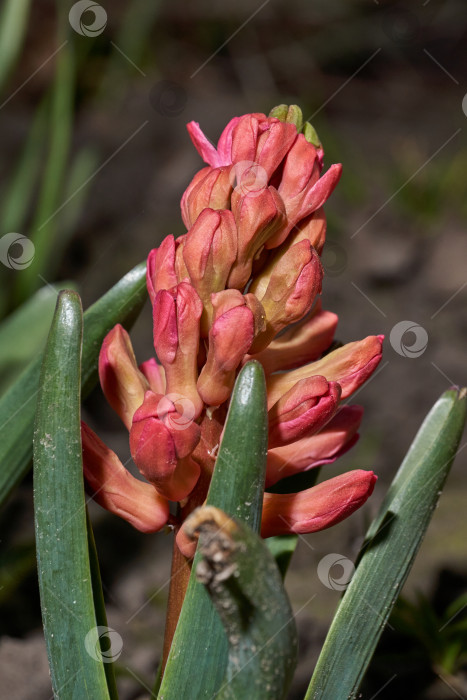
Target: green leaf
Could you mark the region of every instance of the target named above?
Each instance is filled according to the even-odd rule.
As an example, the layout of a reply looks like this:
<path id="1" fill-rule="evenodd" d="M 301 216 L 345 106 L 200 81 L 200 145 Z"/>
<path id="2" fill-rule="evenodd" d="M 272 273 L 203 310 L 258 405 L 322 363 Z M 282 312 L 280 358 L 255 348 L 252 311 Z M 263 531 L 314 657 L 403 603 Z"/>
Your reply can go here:
<path id="1" fill-rule="evenodd" d="M 0 504 L 4 501 L 12 490 L 27 473 L 32 455 L 33 425 L 42 357 L 38 356 L 28 367 L 0 400 Z M 85 312 L 81 379 L 83 396 L 88 394 L 97 381 L 97 366 L 98 356 L 103 339 L 107 333 L 115 324 L 120 323 L 127 328 L 131 327 L 140 312 L 146 298 L 145 283 L 145 264 L 141 263 L 126 275 L 102 297 Z"/>
<path id="2" fill-rule="evenodd" d="M 65 282 L 54 285 L 49 285 L 44 287 L 0 323 L 0 394 L 4 392 L 17 378 L 26 365 L 43 350 L 53 316 L 59 289 L 73 288 L 73 283 Z"/>
<path id="3" fill-rule="evenodd" d="M 220 508 L 227 514 L 247 523 L 255 532 L 259 532 L 265 479 L 268 431 L 265 382 L 263 369 L 257 361 L 246 363 L 238 376 L 232 396 L 223 436 L 207 498 L 207 504 Z M 159 695 L 162 700 L 177 700 L 184 697 L 211 698 L 221 684 L 227 663 L 228 645 L 221 621 L 204 588 L 196 579 L 195 570 L 201 558 L 196 552 L 188 588 L 166 666 Z"/>
<path id="4" fill-rule="evenodd" d="M 20 52 L 21 48 L 26 32 L 31 0 L 6 0 L 3 6 L 0 21 L 0 90 L 1 90 L 15 64 Z"/>
<path id="5" fill-rule="evenodd" d="M 75 81 L 76 77 L 75 56 L 72 45 L 68 38 L 70 25 L 62 7 L 59 11 L 57 39 L 61 46 L 57 54 L 53 89 L 51 95 L 49 116 L 48 151 L 42 176 L 40 180 L 40 189 L 37 206 L 31 225 L 30 237 L 35 247 L 34 259 L 30 265 L 22 270 L 22 274 L 16 277 L 16 292 L 18 301 L 23 301 L 39 286 L 41 275 L 49 278 L 56 257 L 55 242 L 61 232 L 58 223 L 57 215 L 67 203 L 63 196 L 63 185 L 71 142 L 73 120 Z"/>
<path id="6" fill-rule="evenodd" d="M 433 407 L 423 423 L 392 483 L 376 518 L 370 527 L 360 554 L 357 569 L 336 613 L 320 656 L 307 693 L 306 700 L 342 700 L 355 697 L 379 639 L 395 602 L 411 568 L 455 456 L 464 426 L 466 414 L 466 389 L 446 391 Z"/>
<path id="7" fill-rule="evenodd" d="M 99 634 L 95 617 L 88 550 L 80 429 L 80 369 L 82 330 L 82 315 L 80 298 L 75 292 L 65 291 L 60 293 L 45 352 L 41 374 L 34 434 L 34 505 L 39 584 L 44 630 L 54 695 L 61 698 L 87 698 L 94 700 L 109 698 L 105 673 L 99 646 Z"/>
<path id="8" fill-rule="evenodd" d="M 298 542 L 298 535 L 290 534 L 270 537 L 265 540 L 266 545 L 274 558 L 281 574 L 284 580 L 290 563 L 290 562 Z"/>
<path id="9" fill-rule="evenodd" d="M 100 571 L 98 556 L 90 517 L 86 506 L 86 520 L 88 543 L 89 559 L 94 606 L 97 625 L 109 629 L 108 625 L 103 592 Z M 115 677 L 114 664 L 106 662 L 104 668 L 108 689 L 111 700 L 118 700 L 118 695 Z M 101 638 L 101 651 L 105 654 L 107 650 L 103 648 L 103 643 L 105 639 Z"/>
<path id="10" fill-rule="evenodd" d="M 281 575 L 273 557 L 262 539 L 247 526 L 226 516 L 224 512 L 210 505 L 196 510 L 186 522 L 186 533 L 194 539 L 198 536 L 201 561 L 197 564 L 196 577 L 204 584 L 221 619 L 229 644 L 227 669 L 221 686 L 215 697 L 219 700 L 234 700 L 239 697 L 251 700 L 278 700 L 284 698 L 292 679 L 297 657 L 297 639 L 295 622 L 288 598 L 283 587 Z"/>

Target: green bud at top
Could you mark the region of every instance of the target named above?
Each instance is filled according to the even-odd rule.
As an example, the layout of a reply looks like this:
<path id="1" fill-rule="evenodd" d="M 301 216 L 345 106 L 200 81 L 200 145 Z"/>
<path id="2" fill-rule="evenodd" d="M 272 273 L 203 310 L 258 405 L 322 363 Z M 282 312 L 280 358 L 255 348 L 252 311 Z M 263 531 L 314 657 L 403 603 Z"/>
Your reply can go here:
<path id="1" fill-rule="evenodd" d="M 313 126 L 309 122 L 305 122 L 303 126 L 302 132 L 308 142 L 309 142 L 317 148 L 321 146 L 321 143 L 317 133 Z"/>
<path id="2" fill-rule="evenodd" d="M 302 130 L 303 122 L 303 117 L 301 109 L 296 105 L 287 105 L 283 104 L 277 106 L 270 111 L 269 116 L 280 120 L 287 123 L 293 123 L 296 127 L 299 134 Z"/>

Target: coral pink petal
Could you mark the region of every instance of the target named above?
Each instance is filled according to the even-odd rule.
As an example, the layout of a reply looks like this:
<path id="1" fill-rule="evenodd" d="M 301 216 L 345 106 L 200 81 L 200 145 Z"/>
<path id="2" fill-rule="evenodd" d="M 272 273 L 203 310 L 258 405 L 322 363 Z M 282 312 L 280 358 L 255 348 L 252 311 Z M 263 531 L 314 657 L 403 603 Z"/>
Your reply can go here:
<path id="1" fill-rule="evenodd" d="M 223 165 L 216 148 L 212 144 L 206 137 L 200 128 L 198 123 L 193 121 L 187 124 L 187 129 L 194 145 L 200 155 L 207 164 L 216 167 Z"/>
<path id="2" fill-rule="evenodd" d="M 159 494 L 154 487 L 133 477 L 125 468 L 115 453 L 107 447 L 89 427 L 83 423 L 82 428 L 83 460 L 84 476 L 88 491 L 96 502 L 109 511 L 124 519 L 137 529 L 146 533 L 155 532 L 164 527 L 169 517 L 169 505 L 167 500 Z"/>
<path id="3" fill-rule="evenodd" d="M 338 523 L 349 516 L 365 503 L 373 491 L 377 477 L 372 471 L 354 470 L 330 479 L 302 492 L 291 494 L 278 494 L 264 493 L 261 535 L 265 537 L 294 533 L 303 534 L 322 530 Z"/>

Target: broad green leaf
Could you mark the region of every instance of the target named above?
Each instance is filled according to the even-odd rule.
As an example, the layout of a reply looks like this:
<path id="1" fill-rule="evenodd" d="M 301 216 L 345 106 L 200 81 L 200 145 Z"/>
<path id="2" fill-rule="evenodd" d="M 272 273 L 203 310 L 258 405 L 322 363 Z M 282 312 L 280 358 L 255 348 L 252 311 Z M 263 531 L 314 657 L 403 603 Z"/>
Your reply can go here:
<path id="1" fill-rule="evenodd" d="M 49 285 L 42 288 L 33 296 L 1 322 L 0 327 L 0 395 L 4 392 L 16 379 L 29 362 L 43 350 L 53 316 L 57 298 L 58 290 L 68 288 L 73 290 L 73 283 L 64 282 L 54 285 Z"/>
<path id="2" fill-rule="evenodd" d="M 26 369 L 0 400 L 0 504 L 4 501 L 15 485 L 19 483 L 28 470 L 32 454 L 33 425 L 42 356 L 38 356 Z M 126 275 L 102 297 L 85 312 L 81 379 L 83 396 L 88 394 L 97 381 L 97 363 L 99 351 L 105 335 L 115 324 L 120 323 L 127 328 L 131 327 L 140 312 L 146 298 L 145 285 L 145 264 L 141 263 Z"/>
<path id="3" fill-rule="evenodd" d="M 457 450 L 464 426 L 466 413 L 466 389 L 446 391 L 428 414 L 395 477 L 383 502 L 378 515 L 370 527 L 360 554 L 357 569 L 337 610 L 316 667 L 305 700 L 342 700 L 355 697 L 390 613 L 410 570 L 427 528 Z"/>
<path id="4" fill-rule="evenodd" d="M 207 504 L 221 509 L 227 514 L 247 523 L 256 533 L 260 528 L 265 476 L 268 432 L 267 423 L 266 392 L 264 375 L 261 365 L 255 361 L 247 363 L 238 376 L 232 396 L 223 436 L 207 498 Z M 159 694 L 160 700 L 178 700 L 185 697 L 202 698 L 211 698 L 220 686 L 225 672 L 228 653 L 227 639 L 221 621 L 204 588 L 196 579 L 195 570 L 201 558 L 196 552 L 188 588 L 166 666 Z"/>
<path id="5" fill-rule="evenodd" d="M 251 700 L 280 700 L 284 698 L 292 679 L 297 657 L 297 636 L 293 613 L 282 583 L 282 578 L 275 561 L 263 540 L 247 526 L 226 516 L 224 512 L 210 505 L 199 509 L 192 514 L 187 522 L 187 532 L 194 538 L 199 538 L 200 561 L 196 570 L 197 577 L 205 586 L 222 622 L 229 645 L 228 661 L 225 675 L 216 696 L 217 700 L 235 700 L 242 697 Z"/>
<path id="6" fill-rule="evenodd" d="M 39 585 L 44 630 L 54 695 L 64 700 L 75 698 L 98 700 L 109 698 L 107 684 L 99 641 L 101 636 L 95 616 L 88 549 L 80 429 L 80 371 L 82 332 L 82 314 L 80 298 L 75 292 L 65 291 L 60 293 L 45 352 L 41 373 L 34 433 L 34 506 Z"/>

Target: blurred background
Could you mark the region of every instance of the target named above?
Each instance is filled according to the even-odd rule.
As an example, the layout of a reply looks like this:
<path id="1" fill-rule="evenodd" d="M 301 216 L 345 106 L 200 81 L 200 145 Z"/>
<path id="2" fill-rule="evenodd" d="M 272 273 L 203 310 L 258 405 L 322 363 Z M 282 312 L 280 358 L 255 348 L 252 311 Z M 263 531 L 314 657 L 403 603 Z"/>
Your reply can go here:
<path id="1" fill-rule="evenodd" d="M 184 234 L 179 208 L 180 196 L 202 163 L 191 144 L 184 124 L 195 119 L 213 142 L 232 116 L 269 110 L 278 103 L 298 103 L 317 131 L 325 147 L 325 165 L 343 162 L 343 178 L 327 205 L 328 239 L 324 253 L 323 307 L 340 314 L 337 337 L 344 343 L 377 333 L 386 334 L 384 361 L 355 400 L 366 408 L 360 439 L 354 450 L 322 473 L 328 478 L 350 468 L 373 468 L 380 478 L 374 495 L 362 510 L 330 531 L 301 538 L 287 580 L 300 634 L 300 662 L 290 698 L 302 697 L 342 589 L 339 563 L 324 584 L 316 572 L 319 561 L 330 552 L 354 560 L 367 525 L 427 411 L 445 388 L 466 383 L 467 221 L 467 14 L 463 0 L 398 3 L 379 0 L 308 2 L 300 0 L 231 3 L 131 0 L 70 2 L 3 0 L 0 12 L 0 360 L 0 387 L 3 392 L 44 344 L 55 300 L 54 284 L 77 287 L 86 308 L 169 234 Z M 464 442 L 395 615 L 386 629 L 363 689 L 363 697 L 445 700 L 466 696 L 467 590 L 466 532 L 467 453 Z M 162 643 L 171 538 L 165 535 L 144 536 L 96 507 L 92 513 L 111 625 L 122 636 L 123 648 L 117 665 L 122 699 L 149 698 Z M 43 700 L 51 697 L 34 562 L 31 478 L 24 481 L 1 514 L 0 667 L 4 696 L 14 700 Z M 128 439 L 97 389 L 85 404 L 85 418 L 124 460 L 129 454 Z M 132 334 L 139 362 L 153 355 L 150 306 L 144 310 Z M 29 299 L 30 331 L 20 344 L 8 342 L 19 306 Z"/>

